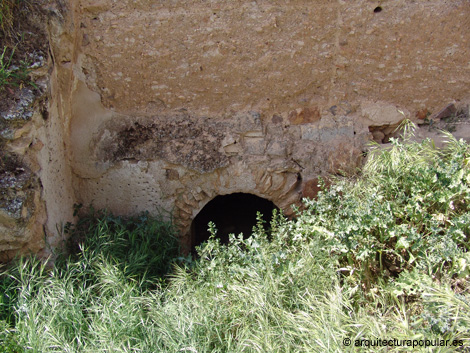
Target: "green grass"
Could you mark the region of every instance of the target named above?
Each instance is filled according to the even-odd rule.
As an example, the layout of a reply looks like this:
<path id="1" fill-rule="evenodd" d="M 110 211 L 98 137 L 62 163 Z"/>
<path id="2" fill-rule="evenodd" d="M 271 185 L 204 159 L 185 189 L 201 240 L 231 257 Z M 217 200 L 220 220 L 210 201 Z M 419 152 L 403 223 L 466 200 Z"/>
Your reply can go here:
<path id="1" fill-rule="evenodd" d="M 97 260 L 116 265 L 126 278 L 130 278 L 140 282 L 140 286 L 156 286 L 170 270 L 173 262 L 179 255 L 179 247 L 176 232 L 171 222 L 164 220 L 163 216 L 154 217 L 146 213 L 133 217 L 125 217 L 115 216 L 105 211 L 96 211 L 91 207 L 88 213 L 82 214 L 76 224 L 66 224 L 65 233 L 70 234 L 68 248 L 69 257 L 59 256 L 58 266 L 68 266 L 71 261 L 92 267 Z M 81 206 L 77 205 L 75 210 L 75 214 L 79 213 Z"/>
<path id="2" fill-rule="evenodd" d="M 36 88 L 30 77 L 30 72 L 29 65 L 23 52 L 24 32 L 23 24 L 28 22 L 28 17 L 32 16 L 34 3 L 29 0 L 0 0 L 0 40 L 3 47 L 0 51 L 0 92 L 9 89 L 23 85 L 30 85 Z"/>
<path id="3" fill-rule="evenodd" d="M 36 85 L 31 81 L 30 76 L 30 71 L 28 63 L 24 61 L 20 61 L 18 65 L 13 65 L 13 60 L 14 50 L 9 51 L 7 47 L 3 47 L 3 51 L 0 55 L 0 91 L 4 90 L 9 87 L 19 87 L 22 85 L 30 85 L 36 88 Z M 10 54 L 8 55 L 8 51 Z"/>
<path id="4" fill-rule="evenodd" d="M 275 214 L 269 239 L 262 226 L 257 227 L 249 239 L 232 236 L 229 245 L 221 245 L 215 236 L 199 249 L 199 259 L 195 260 L 157 253 L 174 237 L 170 227 L 160 219 L 145 217 L 125 220 L 105 213 L 89 213 L 68 231 L 82 244 L 76 254 L 50 268 L 31 258 L 22 258 L 6 270 L 0 282 L 6 298 L 0 306 L 0 321 L 4 329 L 0 336 L 0 352 L 151 352 L 455 352 L 457 347 L 356 347 L 363 339 L 447 340 L 469 346 L 470 326 L 468 195 L 470 146 L 449 137 L 449 142 L 444 150 L 435 149 L 431 141 L 403 143 L 395 140 L 391 149 L 374 151 L 360 177 L 339 179 L 331 188 L 320 193 L 318 200 L 307 202 L 307 209 L 292 221 Z M 145 231 L 131 241 L 136 229 L 149 229 L 149 224 L 160 232 L 150 253 L 167 263 L 151 276 L 145 275 L 151 269 L 145 264 L 152 259 L 146 253 Z M 161 279 L 169 265 L 173 270 Z M 345 346 L 344 339 L 350 339 L 353 345 Z"/>

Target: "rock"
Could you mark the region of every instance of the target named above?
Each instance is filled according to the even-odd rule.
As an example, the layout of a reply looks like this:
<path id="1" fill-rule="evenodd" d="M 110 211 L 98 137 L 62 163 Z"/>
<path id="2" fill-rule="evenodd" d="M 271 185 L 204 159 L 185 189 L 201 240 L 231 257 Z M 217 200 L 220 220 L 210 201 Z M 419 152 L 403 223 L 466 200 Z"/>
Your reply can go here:
<path id="1" fill-rule="evenodd" d="M 94 15 L 101 13 L 99 12 L 104 12 L 108 10 L 111 6 L 111 2 L 110 2 L 106 0 L 96 0 L 92 1 L 86 0 L 82 2 L 82 9 Z"/>
<path id="2" fill-rule="evenodd" d="M 287 154 L 287 142 L 283 141 L 271 141 L 268 145 L 265 153 L 271 156 L 286 156 Z"/>
<path id="3" fill-rule="evenodd" d="M 279 124 L 283 122 L 283 120 L 281 116 L 275 114 L 275 115 L 272 116 L 272 123 L 275 124 Z"/>
<path id="4" fill-rule="evenodd" d="M 266 147 L 266 142 L 264 138 L 262 137 L 249 137 L 249 136 L 244 138 L 243 146 L 244 148 L 244 152 L 245 154 L 254 155 L 263 155 Z"/>
<path id="5" fill-rule="evenodd" d="M 22 218 L 22 210 L 31 192 L 31 187 L 34 177 L 28 167 L 22 164 L 16 156 L 2 153 L 0 164 L 0 209 L 2 210 L 11 217 L 18 220 Z"/>
<path id="6" fill-rule="evenodd" d="M 427 108 L 423 108 L 416 112 L 415 117 L 420 120 L 423 120 L 427 118 L 430 114 L 430 113 Z"/>
<path id="7" fill-rule="evenodd" d="M 457 111 L 457 110 L 454 104 L 448 104 L 447 106 L 436 113 L 432 114 L 429 118 L 429 120 L 438 121 L 442 119 L 448 118 L 455 114 Z"/>
<path id="8" fill-rule="evenodd" d="M 178 180 L 179 178 L 179 174 L 177 170 L 173 169 L 167 169 L 166 172 L 166 176 L 168 180 Z"/>
<path id="9" fill-rule="evenodd" d="M 305 181 L 303 184 L 302 191 L 302 198 L 316 199 L 318 194 L 318 192 L 322 190 L 322 188 L 320 185 L 320 180 L 319 178 L 316 178 Z M 328 188 L 331 184 L 327 178 L 323 178 L 323 181 L 326 188 Z"/>
<path id="10" fill-rule="evenodd" d="M 13 257 L 18 251 L 26 250 L 39 251 L 44 245 L 44 235 L 43 226 L 45 219 L 45 212 L 40 195 L 39 183 L 35 174 L 14 155 L 2 153 L 0 160 L 0 261 L 7 261 Z"/>
<path id="11" fill-rule="evenodd" d="M 377 126 L 390 125 L 397 124 L 409 116 L 408 112 L 402 109 L 397 108 L 395 105 L 385 102 L 367 102 L 367 101 L 362 104 L 361 109 L 361 113 L 365 121 L 368 126 Z"/>
<path id="12" fill-rule="evenodd" d="M 320 110 L 316 107 L 312 108 L 300 108 L 290 112 L 288 118 L 291 124 L 295 125 L 299 125 L 313 123 L 321 119 Z"/>
<path id="13" fill-rule="evenodd" d="M 362 151 L 351 143 L 352 141 L 344 140 L 335 144 L 335 148 L 330 150 L 328 154 L 328 161 L 329 167 L 327 171 L 332 174 L 352 173 L 356 171 L 360 167 L 363 160 Z"/>
<path id="14" fill-rule="evenodd" d="M 373 140 L 378 143 L 382 143 L 384 138 L 385 138 L 385 134 L 381 131 L 380 130 L 376 130 L 372 132 Z"/>
<path id="15" fill-rule="evenodd" d="M 6 111 L 0 113 L 1 118 L 7 121 L 13 122 L 16 121 L 26 121 L 30 120 L 33 114 L 33 110 L 32 105 L 35 98 L 34 92 L 28 88 L 24 88 L 19 91 L 19 98 L 16 104 Z"/>

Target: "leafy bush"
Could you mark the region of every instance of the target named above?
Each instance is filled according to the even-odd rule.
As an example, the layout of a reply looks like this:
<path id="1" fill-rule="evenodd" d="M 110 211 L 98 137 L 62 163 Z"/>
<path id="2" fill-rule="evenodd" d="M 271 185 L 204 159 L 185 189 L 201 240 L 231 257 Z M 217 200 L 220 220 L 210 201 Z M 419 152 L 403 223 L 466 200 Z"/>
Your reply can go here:
<path id="1" fill-rule="evenodd" d="M 307 201 L 308 211 L 300 219 L 303 223 L 326 228 L 332 235 L 326 240 L 334 253 L 341 254 L 344 264 L 367 288 L 380 277 L 397 277 L 401 272 L 415 267 L 433 276 L 440 276 L 443 270 L 452 271 L 457 275 L 468 273 L 467 252 L 469 248 L 469 229 L 470 175 L 469 171 L 470 147 L 463 141 L 456 141 L 449 133 L 447 146 L 442 150 L 436 149 L 431 141 L 413 142 L 409 132 L 404 141 L 394 139 L 389 149 L 373 148 L 360 178 L 339 180 L 331 188 L 320 193 L 318 200 Z"/>

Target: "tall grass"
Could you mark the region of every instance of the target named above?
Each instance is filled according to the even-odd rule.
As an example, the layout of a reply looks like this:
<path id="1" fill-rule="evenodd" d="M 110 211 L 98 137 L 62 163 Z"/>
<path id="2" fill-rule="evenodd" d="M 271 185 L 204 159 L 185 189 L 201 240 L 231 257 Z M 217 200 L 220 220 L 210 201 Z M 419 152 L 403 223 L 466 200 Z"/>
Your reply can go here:
<path id="1" fill-rule="evenodd" d="M 165 220 L 163 216 L 150 216 L 147 212 L 133 217 L 125 217 L 115 216 L 105 211 L 95 211 L 92 207 L 87 213 L 83 213 L 76 224 L 67 224 L 65 232 L 69 234 L 68 252 L 71 254 L 71 258 L 59 257 L 57 265 L 67 267 L 71 260 L 92 269 L 96 260 L 116 265 L 122 271 L 124 276 L 140 282 L 140 286 L 156 286 L 171 269 L 172 263 L 179 255 L 179 247 L 175 229 L 170 221 Z M 76 205 L 75 214 L 79 214 L 81 205 Z"/>
<path id="2" fill-rule="evenodd" d="M 3 274 L 2 282 L 10 295 L 3 308 L 0 352 L 30 351 L 35 352 L 368 352 L 455 352 L 457 347 L 450 345 L 434 347 L 366 347 L 374 339 L 419 340 L 447 340 L 468 347 L 470 336 L 470 296 L 468 286 L 468 226 L 466 222 L 469 148 L 467 144 L 451 139 L 446 150 L 435 151 L 430 142 L 418 143 L 395 141 L 390 150 L 377 151 L 358 180 L 343 180 L 321 193 L 318 200 L 308 202 L 309 209 L 288 221 L 278 214 L 274 215 L 269 238 L 260 224 L 249 239 L 232 235 L 229 244 L 223 245 L 218 241 L 212 224 L 213 237 L 199 249 L 199 258 L 173 262 L 173 271 L 155 286 L 148 285 L 150 278 L 127 269 L 134 267 L 145 273 L 138 256 L 112 255 L 116 243 L 116 254 L 126 254 L 119 244 L 123 238 L 121 225 L 132 232 L 137 227 L 112 219 L 106 213 L 78 224 L 72 233 L 89 241 L 87 246 L 80 246 L 78 255 L 50 269 L 33 259 L 22 259 Z M 412 237 L 398 246 L 402 229 L 413 229 L 429 241 L 420 242 Z M 433 238 L 433 230 L 441 235 L 450 246 L 446 256 L 441 252 L 443 244 Z M 129 246 L 128 253 L 139 247 L 140 240 Z M 427 218 L 415 209 L 433 213 Z M 395 230 L 395 240 L 386 235 Z M 408 206 L 411 201 L 419 204 L 413 208 Z M 413 161 L 415 168 L 404 165 Z M 418 179 L 425 181 L 415 186 Z"/>

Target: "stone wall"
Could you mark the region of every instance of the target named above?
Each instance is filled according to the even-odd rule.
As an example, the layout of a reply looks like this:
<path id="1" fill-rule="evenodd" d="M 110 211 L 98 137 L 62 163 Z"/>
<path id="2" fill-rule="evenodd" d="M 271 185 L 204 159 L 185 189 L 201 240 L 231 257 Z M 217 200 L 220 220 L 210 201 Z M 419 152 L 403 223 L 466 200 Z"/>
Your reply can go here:
<path id="1" fill-rule="evenodd" d="M 18 254 L 35 253 L 42 257 L 54 256 L 54 250 L 61 247 L 64 239 L 62 229 L 66 222 L 73 221 L 73 205 L 76 199 L 71 186 L 72 180 L 70 162 L 66 146 L 68 135 L 68 121 L 66 111 L 69 104 L 61 99 L 63 92 L 59 82 L 64 80 L 58 73 L 58 66 L 54 63 L 53 48 L 57 43 L 58 33 L 73 32 L 73 28 L 69 27 L 68 10 L 52 0 L 40 0 L 41 10 L 37 4 L 33 7 L 36 12 L 30 14 L 26 26 L 30 31 L 34 28 L 35 34 L 28 32 L 20 45 L 35 49 L 27 54 L 31 79 L 36 84 L 4 88 L 1 95 L 0 116 L 0 261 L 8 261 Z"/>
<path id="2" fill-rule="evenodd" d="M 41 133 L 47 142 L 39 154 L 40 176 L 48 218 L 46 224 L 49 244 L 58 244 L 60 237 L 54 227 L 71 218 L 71 205 L 75 202 L 107 208 L 118 214 L 131 214 L 146 210 L 154 213 L 164 210 L 171 212 L 181 230 L 182 241 L 187 244 L 192 219 L 214 196 L 239 192 L 250 193 L 269 199 L 289 215 L 292 203 L 298 203 L 302 196 L 314 196 L 318 176 L 353 171 L 362 164 L 367 143 L 371 140 L 386 143 L 399 122 L 405 118 L 424 120 L 450 103 L 462 110 L 470 101 L 470 3 L 466 0 L 413 1 L 409 0 L 378 1 L 364 0 L 352 1 L 301 0 L 221 1 L 77 0 L 60 2 L 49 9 L 49 33 L 51 46 L 49 120 Z"/>

